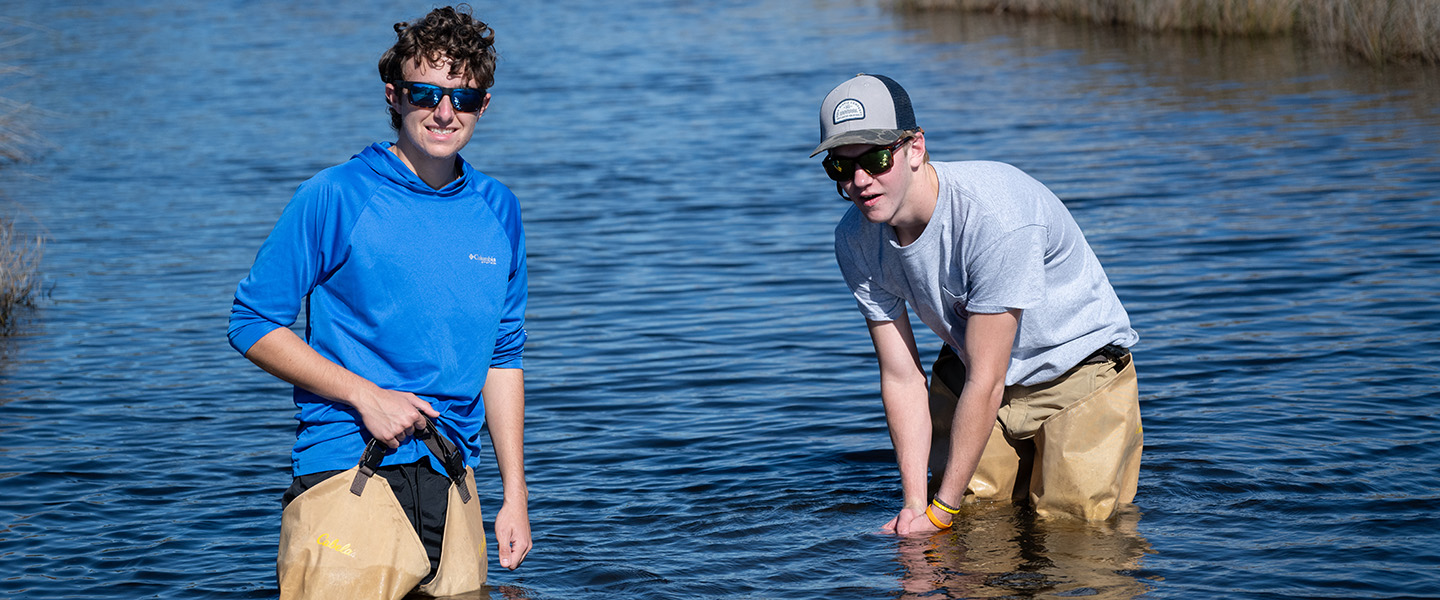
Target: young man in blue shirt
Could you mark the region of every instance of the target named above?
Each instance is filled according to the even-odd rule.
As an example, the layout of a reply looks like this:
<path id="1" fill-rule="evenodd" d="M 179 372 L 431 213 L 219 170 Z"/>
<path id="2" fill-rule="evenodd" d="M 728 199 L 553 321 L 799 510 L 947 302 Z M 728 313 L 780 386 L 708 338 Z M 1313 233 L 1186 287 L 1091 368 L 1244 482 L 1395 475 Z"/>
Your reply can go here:
<path id="1" fill-rule="evenodd" d="M 397 141 L 371 145 L 347 162 L 325 170 L 301 185 L 263 245 L 248 276 L 237 287 L 229 328 L 231 345 L 264 370 L 293 385 L 299 425 L 292 457 L 294 483 L 286 493 L 281 562 L 286 563 L 286 528 L 303 523 L 311 513 L 294 509 L 312 488 L 357 465 L 371 440 L 386 453 L 378 469 L 423 545 L 430 569 L 422 582 L 448 593 L 484 583 L 484 532 L 479 529 L 478 565 L 446 566 L 448 584 L 436 583 L 444 541 L 463 519 L 474 533 L 480 522 L 478 500 L 468 501 L 473 513 L 452 505 L 451 484 L 465 488 L 464 476 L 452 478 L 443 459 L 418 438 L 434 433 L 454 447 L 464 467 L 474 468 L 479 458 L 481 428 L 488 425 L 503 485 L 504 500 L 494 524 L 501 566 L 514 570 L 523 561 L 531 545 L 523 451 L 524 387 L 522 365 L 527 288 L 524 234 L 517 199 L 505 186 L 475 169 L 459 156 L 489 103 L 495 60 L 492 29 L 468 13 L 447 7 L 434 10 L 420 21 L 396 24 L 397 41 L 378 64 Z M 298 594 L 306 576 L 303 564 L 281 575 L 282 595 Z M 356 555 L 332 536 L 322 543 L 303 539 L 296 553 L 318 546 Z M 307 312 L 305 340 L 288 329 L 303 307 Z"/>

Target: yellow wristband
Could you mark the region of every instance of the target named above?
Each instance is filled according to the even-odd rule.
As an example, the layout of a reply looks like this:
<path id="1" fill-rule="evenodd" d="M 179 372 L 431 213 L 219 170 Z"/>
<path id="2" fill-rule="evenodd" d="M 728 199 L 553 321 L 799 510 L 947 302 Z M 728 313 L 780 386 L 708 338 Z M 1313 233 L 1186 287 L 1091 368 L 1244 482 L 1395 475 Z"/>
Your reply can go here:
<path id="1" fill-rule="evenodd" d="M 931 506 L 927 506 L 925 513 L 930 522 L 940 530 L 945 530 L 952 527 L 953 523 L 946 524 L 939 521 L 933 513 Z"/>
<path id="2" fill-rule="evenodd" d="M 959 510 L 960 509 L 952 507 L 940 500 L 937 495 L 932 501 L 932 504 L 936 507 L 949 514 L 953 515 L 958 514 Z"/>

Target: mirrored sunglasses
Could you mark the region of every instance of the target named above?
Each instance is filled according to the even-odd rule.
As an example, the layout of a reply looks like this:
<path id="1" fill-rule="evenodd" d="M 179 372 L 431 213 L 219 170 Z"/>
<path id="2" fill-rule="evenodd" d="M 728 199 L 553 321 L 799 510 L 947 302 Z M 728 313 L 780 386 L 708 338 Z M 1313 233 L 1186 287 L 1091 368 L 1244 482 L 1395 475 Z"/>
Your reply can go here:
<path id="1" fill-rule="evenodd" d="M 478 112 L 484 104 L 486 93 L 485 89 L 471 88 L 451 88 L 425 83 L 402 81 L 397 81 L 393 83 L 399 89 L 404 90 L 411 105 L 422 108 L 433 108 L 439 105 L 443 97 L 448 95 L 455 110 L 461 112 Z"/>
<path id="2" fill-rule="evenodd" d="M 914 136 L 907 136 L 888 146 L 874 148 L 858 156 L 851 158 L 840 157 L 829 153 L 822 162 L 828 177 L 838 182 L 850 181 L 853 177 L 857 166 L 873 176 L 882 174 L 893 168 L 894 158 L 894 151 Z"/>

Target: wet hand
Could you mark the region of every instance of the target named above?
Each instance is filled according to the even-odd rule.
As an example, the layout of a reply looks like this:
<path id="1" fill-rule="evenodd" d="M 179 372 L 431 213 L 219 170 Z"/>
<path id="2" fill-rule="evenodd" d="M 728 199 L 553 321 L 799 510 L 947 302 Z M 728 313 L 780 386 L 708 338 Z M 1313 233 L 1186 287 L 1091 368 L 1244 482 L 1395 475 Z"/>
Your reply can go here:
<path id="1" fill-rule="evenodd" d="M 916 517 L 925 520 L 923 510 L 917 511 L 910 508 L 905 508 L 900 511 L 898 515 L 882 526 L 881 531 L 887 533 L 897 533 L 901 535 L 906 535 L 910 533 L 911 525 Z"/>
<path id="2" fill-rule="evenodd" d="M 928 535 L 940 531 L 940 528 L 934 525 L 924 513 L 924 511 L 920 511 L 917 517 L 912 518 L 906 529 L 901 535 Z"/>
<path id="3" fill-rule="evenodd" d="M 923 510 L 918 510 L 906 508 L 901 510 L 898 515 L 882 526 L 881 531 L 887 533 L 894 533 L 904 536 L 929 534 L 940 530 L 928 518 Z"/>

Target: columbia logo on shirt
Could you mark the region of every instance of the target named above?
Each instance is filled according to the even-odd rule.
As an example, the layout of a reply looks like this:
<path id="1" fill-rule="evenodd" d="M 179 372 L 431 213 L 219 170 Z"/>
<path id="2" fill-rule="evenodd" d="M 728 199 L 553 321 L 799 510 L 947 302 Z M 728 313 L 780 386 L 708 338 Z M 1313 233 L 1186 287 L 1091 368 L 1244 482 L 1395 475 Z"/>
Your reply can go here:
<path id="1" fill-rule="evenodd" d="M 478 255 L 473 253 L 468 255 L 468 259 L 474 261 L 489 265 L 494 265 L 498 264 L 496 259 L 494 257 Z"/>

